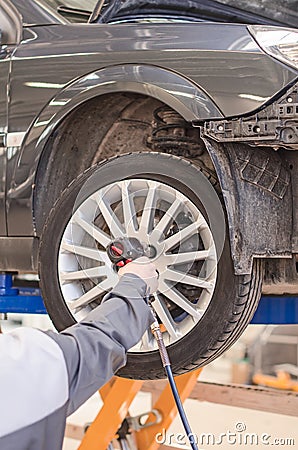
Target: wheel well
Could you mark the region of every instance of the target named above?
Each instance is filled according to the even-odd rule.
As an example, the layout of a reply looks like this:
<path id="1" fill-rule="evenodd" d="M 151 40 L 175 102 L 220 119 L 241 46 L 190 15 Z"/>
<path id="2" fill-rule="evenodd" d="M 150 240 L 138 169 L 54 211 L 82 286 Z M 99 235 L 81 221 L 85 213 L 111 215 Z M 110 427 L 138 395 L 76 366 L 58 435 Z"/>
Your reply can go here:
<path id="1" fill-rule="evenodd" d="M 33 205 L 34 222 L 37 236 L 41 235 L 45 222 L 55 202 L 62 192 L 76 177 L 93 164 L 116 155 L 133 152 L 154 151 L 173 154 L 193 161 L 209 179 L 217 191 L 223 195 L 229 227 L 232 256 L 236 274 L 247 274 L 251 272 L 253 256 L 261 257 L 286 256 L 291 253 L 292 214 L 293 210 L 291 184 L 287 189 L 283 198 L 277 197 L 262 185 L 249 182 L 241 172 L 241 163 L 247 159 L 253 163 L 256 158 L 261 160 L 257 167 L 263 167 L 262 161 L 270 160 L 275 168 L 282 164 L 287 167 L 287 157 L 280 150 L 277 155 L 270 149 L 255 148 L 242 143 L 224 144 L 200 137 L 200 129 L 187 122 L 175 111 L 158 100 L 144 95 L 132 93 L 115 93 L 100 96 L 86 102 L 69 114 L 52 133 L 41 156 L 36 176 Z"/>
<path id="2" fill-rule="evenodd" d="M 55 201 L 72 180 L 93 164 L 114 155 L 136 151 L 156 151 L 174 154 L 198 161 L 200 165 L 204 165 L 213 184 L 217 183 L 214 168 L 204 145 L 200 138 L 199 129 L 194 128 L 181 117 L 178 113 L 154 98 L 134 93 L 113 93 L 91 99 L 72 111 L 59 125 L 54 131 L 47 142 L 39 162 L 36 178 L 33 208 L 35 227 L 38 236 L 40 235 L 47 217 Z M 158 122 L 161 116 L 161 124 Z"/>

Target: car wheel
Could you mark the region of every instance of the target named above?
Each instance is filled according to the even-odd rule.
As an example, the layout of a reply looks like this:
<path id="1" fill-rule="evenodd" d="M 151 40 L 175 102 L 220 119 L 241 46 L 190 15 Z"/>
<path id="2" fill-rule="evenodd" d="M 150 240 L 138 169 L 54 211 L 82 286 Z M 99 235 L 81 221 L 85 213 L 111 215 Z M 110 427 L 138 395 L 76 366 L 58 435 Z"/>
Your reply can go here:
<path id="1" fill-rule="evenodd" d="M 90 168 L 75 180 L 62 194 L 50 213 L 41 238 L 39 260 L 40 279 L 43 296 L 49 315 L 58 330 L 62 330 L 80 320 L 101 302 L 102 298 L 119 280 L 112 267 L 104 249 L 113 237 L 125 236 L 136 237 L 145 244 L 159 272 L 159 290 L 154 296 L 153 305 L 161 323 L 164 337 L 176 375 L 195 369 L 213 360 L 234 343 L 251 319 L 260 296 L 262 279 L 261 261 L 255 259 L 251 275 L 235 276 L 230 249 L 225 216 L 219 196 L 205 174 L 197 167 L 181 158 L 152 152 L 148 153 L 134 153 L 113 158 Z M 117 373 L 122 376 L 139 379 L 151 379 L 165 377 L 156 344 L 149 330 L 137 345 L 128 352 L 127 365 Z"/>

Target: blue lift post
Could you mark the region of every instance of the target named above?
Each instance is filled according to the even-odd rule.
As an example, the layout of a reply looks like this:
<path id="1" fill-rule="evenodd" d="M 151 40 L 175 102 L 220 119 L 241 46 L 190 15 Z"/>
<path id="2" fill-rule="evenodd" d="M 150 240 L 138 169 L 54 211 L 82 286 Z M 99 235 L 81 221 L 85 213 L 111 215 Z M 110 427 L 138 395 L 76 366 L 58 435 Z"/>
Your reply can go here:
<path id="1" fill-rule="evenodd" d="M 12 274 L 6 274 L 0 274 L 0 313 L 5 314 L 9 313 L 30 314 L 47 314 L 47 312 L 42 299 L 40 289 L 34 288 L 13 287 L 13 278 Z"/>
<path id="2" fill-rule="evenodd" d="M 47 314 L 41 295 L 40 289 L 36 288 L 19 288 L 13 287 L 13 278 L 12 274 L 0 274 L 0 313 L 6 314 L 8 313 L 31 314 Z M 298 296 L 262 296 L 262 297 L 256 312 L 250 324 L 298 324 Z"/>
<path id="3" fill-rule="evenodd" d="M 257 309 L 251 322 L 251 324 L 271 324 L 275 325 L 284 324 L 298 324 L 298 296 L 262 296 Z"/>

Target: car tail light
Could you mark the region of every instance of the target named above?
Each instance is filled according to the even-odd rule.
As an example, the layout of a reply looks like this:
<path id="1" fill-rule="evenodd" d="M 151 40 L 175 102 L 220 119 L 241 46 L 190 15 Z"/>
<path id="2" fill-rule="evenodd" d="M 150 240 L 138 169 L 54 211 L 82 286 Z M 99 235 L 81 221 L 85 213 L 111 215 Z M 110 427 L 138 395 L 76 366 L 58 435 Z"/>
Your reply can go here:
<path id="1" fill-rule="evenodd" d="M 259 45 L 266 53 L 279 60 L 297 69 L 298 69 L 298 30 L 287 28 L 281 28 L 270 26 L 252 25 L 247 27 L 250 32 Z"/>

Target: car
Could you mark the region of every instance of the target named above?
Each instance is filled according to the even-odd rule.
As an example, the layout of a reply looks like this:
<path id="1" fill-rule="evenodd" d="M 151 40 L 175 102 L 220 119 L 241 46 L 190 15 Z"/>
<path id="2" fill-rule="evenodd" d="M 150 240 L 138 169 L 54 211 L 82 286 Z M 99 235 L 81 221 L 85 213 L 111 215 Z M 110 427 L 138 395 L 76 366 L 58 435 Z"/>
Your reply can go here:
<path id="1" fill-rule="evenodd" d="M 84 318 L 118 282 L 118 276 L 104 251 L 112 239 L 124 236 L 139 238 L 159 272 L 159 289 L 151 300 L 160 321 L 175 374 L 181 374 L 211 362 L 234 343 L 251 320 L 262 293 L 297 295 L 298 215 L 298 157 L 298 32 L 291 21 L 295 14 L 294 6 L 288 1 L 288 15 L 253 15 L 216 2 L 203 2 L 217 7 L 217 13 L 195 11 L 195 21 L 185 12 L 164 13 L 158 22 L 147 13 L 135 20 L 134 2 L 122 2 L 120 6 L 129 5 L 128 12 L 122 20 L 118 3 L 86 2 L 91 8 L 78 11 L 71 1 L 4 0 L 0 9 L 1 48 L 0 159 L 0 224 L 1 272 L 38 274 L 46 308 L 56 328 L 61 330 Z M 139 343 L 128 352 L 127 365 L 117 373 L 128 378 L 151 379 L 165 377 L 153 336 L 148 331 Z M 278 3 L 274 2 L 272 11 L 278 11 Z M 245 15 L 247 24 L 240 23 Z"/>

